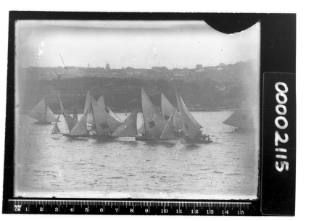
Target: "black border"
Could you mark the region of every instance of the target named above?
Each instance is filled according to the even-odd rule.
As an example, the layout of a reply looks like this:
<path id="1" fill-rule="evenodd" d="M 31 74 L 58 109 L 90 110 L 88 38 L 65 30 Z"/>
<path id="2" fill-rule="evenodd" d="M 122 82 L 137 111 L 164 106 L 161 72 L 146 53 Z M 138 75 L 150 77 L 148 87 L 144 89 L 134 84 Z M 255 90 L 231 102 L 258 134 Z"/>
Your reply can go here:
<path id="1" fill-rule="evenodd" d="M 14 148 L 15 144 L 14 139 L 14 108 L 15 102 L 14 98 L 15 90 L 15 22 L 19 20 L 42 20 L 46 19 L 53 20 L 148 20 L 204 20 L 213 28 L 222 32 L 228 33 L 239 32 L 251 26 L 257 22 L 261 22 L 261 47 L 260 51 L 261 55 L 260 74 L 260 107 L 262 107 L 263 77 L 263 72 L 283 72 L 296 73 L 296 14 L 275 14 L 253 13 L 168 13 L 164 12 L 160 13 L 142 12 L 133 13 L 119 12 L 52 12 L 30 11 L 9 11 L 8 62 L 7 87 L 7 98 L 5 144 L 4 186 L 3 191 L 3 213 L 11 213 L 8 209 L 8 199 L 12 198 L 14 194 Z M 260 146 L 259 181 L 258 192 L 260 202 L 261 193 L 264 191 L 261 177 L 263 165 L 267 162 L 263 162 L 262 153 L 264 152 L 262 136 L 260 138 Z M 294 202 L 290 208 L 285 208 L 285 211 L 281 211 L 277 214 L 273 212 L 268 214 L 275 215 L 294 215 Z M 290 177 L 289 183 L 291 188 L 295 189 L 295 171 L 294 177 Z M 263 115 L 261 108 L 260 115 L 260 133 L 266 128 L 262 128 Z M 288 200 L 295 202 L 294 198 Z M 293 132 L 295 138 L 295 128 Z M 262 211 L 260 215 L 265 215 Z"/>

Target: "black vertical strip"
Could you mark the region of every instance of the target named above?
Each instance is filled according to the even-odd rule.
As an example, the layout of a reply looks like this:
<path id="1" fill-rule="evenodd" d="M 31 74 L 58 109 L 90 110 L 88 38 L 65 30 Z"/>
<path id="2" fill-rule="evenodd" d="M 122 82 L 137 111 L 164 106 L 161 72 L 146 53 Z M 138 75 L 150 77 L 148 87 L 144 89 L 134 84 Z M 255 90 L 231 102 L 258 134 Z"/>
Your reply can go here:
<path id="1" fill-rule="evenodd" d="M 296 153 L 295 145 L 296 139 L 296 111 L 295 106 L 296 102 L 295 97 L 295 73 L 270 72 L 264 73 L 263 86 L 263 120 L 262 124 L 263 128 L 262 134 L 263 138 L 262 161 L 262 199 L 262 203 L 261 207 L 263 215 L 294 215 L 295 209 L 295 187 L 296 161 L 295 157 Z"/>
<path id="2" fill-rule="evenodd" d="M 261 121 L 261 139 L 260 178 L 261 176 L 259 191 L 261 202 L 261 213 L 267 215 L 294 215 L 295 211 L 295 184 L 296 164 L 295 157 L 296 133 L 295 86 L 296 60 L 296 14 L 265 14 L 261 20 L 261 93 L 260 97 L 261 107 L 260 117 Z M 281 173 L 275 169 L 275 143 L 274 139 L 276 126 L 274 124 L 274 120 L 277 116 L 275 109 L 276 104 L 276 91 L 274 85 L 278 80 L 283 80 L 287 82 L 289 86 L 287 109 L 287 118 L 289 122 L 289 126 L 287 130 L 290 139 L 287 144 L 288 158 L 290 165 L 289 171 Z M 288 72 L 293 74 L 282 73 L 262 74 L 265 72 Z"/>
<path id="3" fill-rule="evenodd" d="M 8 212 L 8 199 L 13 197 L 14 191 L 14 131 L 15 121 L 14 117 L 15 91 L 15 74 L 15 66 L 14 62 L 15 54 L 15 21 L 14 17 L 10 12 L 9 19 L 9 24 L 8 47 L 8 67 L 7 82 L 7 99 L 6 116 L 5 139 L 5 144 L 4 167 L 4 178 L 3 185 L 4 183 L 3 194 L 3 206 L 2 210 L 4 214 Z"/>
<path id="4" fill-rule="evenodd" d="M 261 23 L 261 74 L 265 72 L 283 72 L 296 73 L 296 14 L 266 14 L 262 16 Z"/>

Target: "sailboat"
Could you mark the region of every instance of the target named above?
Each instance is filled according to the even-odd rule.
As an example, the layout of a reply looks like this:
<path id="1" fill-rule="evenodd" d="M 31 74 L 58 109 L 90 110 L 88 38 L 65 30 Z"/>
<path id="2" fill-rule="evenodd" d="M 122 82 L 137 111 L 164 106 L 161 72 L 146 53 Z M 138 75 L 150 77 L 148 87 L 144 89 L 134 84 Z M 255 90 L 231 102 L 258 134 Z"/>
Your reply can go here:
<path id="1" fill-rule="evenodd" d="M 85 102 L 84 106 L 83 113 L 80 119 L 72 129 L 68 135 L 68 136 L 73 137 L 83 137 L 90 136 L 90 128 L 88 128 L 88 123 L 92 124 L 90 125 L 91 129 L 94 124 L 95 126 L 95 122 L 92 107 L 92 100 L 94 100 L 95 99 L 91 96 L 89 91 L 88 91 L 85 98 Z"/>
<path id="2" fill-rule="evenodd" d="M 166 124 L 160 136 L 160 139 L 163 140 L 169 140 L 176 139 L 177 137 L 177 135 L 175 131 L 174 124 L 174 118 L 177 112 L 176 110 L 171 116 L 170 114 L 170 116 L 167 123 Z"/>
<path id="3" fill-rule="evenodd" d="M 182 121 L 180 112 L 178 112 L 176 108 L 172 105 L 165 95 L 162 92 L 161 97 L 161 111 L 164 118 L 169 121 L 170 117 L 173 115 L 172 121 L 173 127 L 172 129 L 174 130 L 175 134 L 178 134 L 179 132 L 182 128 Z"/>
<path id="4" fill-rule="evenodd" d="M 122 123 L 117 120 L 113 117 L 106 111 L 106 107 L 103 96 L 99 97 L 98 100 L 92 99 L 91 98 L 91 103 L 92 107 L 94 120 L 95 124 L 95 131 L 97 136 L 105 136 L 110 137 L 112 134 Z"/>
<path id="5" fill-rule="evenodd" d="M 63 132 L 63 134 L 67 134 L 69 135 L 71 131 L 76 124 L 77 123 L 76 120 L 73 119 L 66 111 L 64 107 L 61 99 L 60 94 L 57 94 L 57 96 L 61 112 L 61 113 L 63 116 L 64 120 L 65 128 Z"/>
<path id="6" fill-rule="evenodd" d="M 70 137 L 85 137 L 90 136 L 98 138 L 103 137 L 109 138 L 113 138 L 112 134 L 122 123 L 114 118 L 110 113 L 108 113 L 106 108 L 110 108 L 105 105 L 104 97 L 100 96 L 97 100 L 92 96 L 91 96 L 89 90 L 86 95 L 83 113 L 80 119 L 75 123 L 71 117 L 67 113 L 66 115 L 61 101 L 59 98 L 59 102 L 61 107 L 65 122 L 69 130 L 63 135 Z"/>
<path id="7" fill-rule="evenodd" d="M 137 140 L 156 140 L 160 139 L 161 134 L 165 126 L 166 122 L 166 121 L 159 111 L 152 103 L 149 97 L 145 92 L 143 88 L 142 88 L 141 92 L 142 108 L 144 123 L 144 134 L 141 136 L 136 137 Z"/>
<path id="8" fill-rule="evenodd" d="M 38 121 L 35 123 L 44 124 L 51 124 L 51 122 L 55 122 L 56 120 L 56 118 L 54 114 L 50 108 L 47 104 L 45 100 L 45 98 L 44 98 L 30 111 L 29 116 L 33 118 Z"/>
<path id="9" fill-rule="evenodd" d="M 84 110 L 84 112 L 82 116 L 74 125 L 69 131 L 68 133 L 62 133 L 66 136 L 72 138 L 86 137 L 89 136 L 89 131 L 87 130 L 87 126 L 86 122 L 88 114 L 89 113 Z M 86 97 L 86 102 L 84 103 L 88 102 L 88 100 Z M 65 114 L 64 117 L 64 118 L 66 122 Z"/>
<path id="10" fill-rule="evenodd" d="M 177 100 L 178 108 L 180 112 L 182 120 L 182 132 L 184 140 L 188 142 L 197 143 L 210 143 L 211 141 L 207 135 L 203 135 L 201 131 L 202 127 L 199 122 L 195 119 L 188 109 L 184 102 L 184 101 L 181 96 L 177 96 Z"/>
<path id="11" fill-rule="evenodd" d="M 254 129 L 253 114 L 251 111 L 252 110 L 238 109 L 231 114 L 231 116 L 224 121 L 223 122 L 224 124 L 229 125 L 235 127 L 236 130 L 241 131 L 249 131 Z"/>

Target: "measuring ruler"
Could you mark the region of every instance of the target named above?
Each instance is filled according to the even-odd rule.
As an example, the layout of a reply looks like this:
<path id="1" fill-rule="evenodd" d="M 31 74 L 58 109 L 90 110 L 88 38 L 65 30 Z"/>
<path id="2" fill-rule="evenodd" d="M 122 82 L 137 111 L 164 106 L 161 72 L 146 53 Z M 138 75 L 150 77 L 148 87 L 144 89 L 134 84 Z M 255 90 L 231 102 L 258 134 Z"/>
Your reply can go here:
<path id="1" fill-rule="evenodd" d="M 86 200 L 78 199 L 74 200 L 66 199 L 9 199 L 9 212 L 14 213 L 49 214 L 124 214 L 130 215 L 134 214 L 139 215 L 233 215 L 237 216 L 256 215 L 258 214 L 258 201 L 197 201 L 158 200 Z"/>

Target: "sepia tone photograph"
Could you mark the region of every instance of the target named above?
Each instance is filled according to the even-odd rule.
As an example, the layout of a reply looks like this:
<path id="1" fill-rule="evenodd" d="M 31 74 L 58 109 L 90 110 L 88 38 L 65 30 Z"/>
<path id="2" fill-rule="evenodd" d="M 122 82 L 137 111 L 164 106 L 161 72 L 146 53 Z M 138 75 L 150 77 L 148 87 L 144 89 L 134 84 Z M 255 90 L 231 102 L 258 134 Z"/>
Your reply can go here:
<path id="1" fill-rule="evenodd" d="M 15 162 L 14 197 L 89 198 L 209 199 L 224 200 L 257 199 L 259 174 L 259 112 L 260 22 L 241 32 L 228 34 L 217 31 L 201 20 L 165 21 L 148 21 L 40 20 L 26 20 L 16 22 L 15 37 Z"/>

